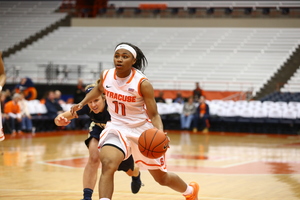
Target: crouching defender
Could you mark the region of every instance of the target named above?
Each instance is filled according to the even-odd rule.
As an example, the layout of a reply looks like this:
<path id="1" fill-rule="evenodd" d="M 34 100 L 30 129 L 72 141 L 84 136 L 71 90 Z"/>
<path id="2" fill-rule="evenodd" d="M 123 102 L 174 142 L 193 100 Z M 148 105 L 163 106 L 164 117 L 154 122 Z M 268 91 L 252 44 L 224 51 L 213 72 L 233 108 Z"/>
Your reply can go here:
<path id="1" fill-rule="evenodd" d="M 99 97 L 92 100 L 80 110 L 77 111 L 77 115 L 83 115 L 85 114 L 89 116 L 92 122 L 90 123 L 89 132 L 89 137 L 84 141 L 89 150 L 89 158 L 84 170 L 83 177 L 83 200 L 91 200 L 92 195 L 97 179 L 97 173 L 100 162 L 98 147 L 99 140 L 101 132 L 105 127 L 107 121 L 110 121 L 110 115 L 107 109 L 106 99 L 104 95 L 100 95 Z M 123 161 L 119 166 L 118 171 L 123 171 L 132 177 L 131 188 L 132 193 L 138 193 L 142 184 L 140 177 L 140 173 L 139 168 L 135 166 L 134 161 L 132 155 L 128 159 Z M 71 121 L 74 118 L 69 110 L 55 117 L 55 124 L 58 126 L 67 126 Z M 96 86 L 96 84 L 93 84 L 86 86 L 85 90 L 87 94 Z"/>

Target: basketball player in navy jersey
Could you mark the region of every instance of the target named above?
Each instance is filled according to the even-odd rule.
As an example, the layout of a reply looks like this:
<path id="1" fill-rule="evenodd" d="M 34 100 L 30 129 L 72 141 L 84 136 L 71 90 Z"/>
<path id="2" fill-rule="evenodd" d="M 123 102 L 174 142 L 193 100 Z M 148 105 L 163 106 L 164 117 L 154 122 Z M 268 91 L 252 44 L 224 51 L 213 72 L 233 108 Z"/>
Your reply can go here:
<path id="1" fill-rule="evenodd" d="M 2 87 L 4 86 L 6 80 L 6 76 L 5 72 L 4 65 L 2 58 L 2 53 L 0 50 L 0 92 L 2 91 Z M 0 119 L 1 117 L 0 122 L 0 141 L 2 141 L 6 138 L 5 137 L 3 130 L 2 121 L 1 110 L 1 106 L 0 108 Z"/>
<path id="2" fill-rule="evenodd" d="M 83 179 L 83 200 L 91 200 L 92 195 L 97 179 L 97 173 L 100 162 L 98 147 L 99 138 L 102 131 L 104 129 L 107 122 L 110 121 L 110 115 L 107 109 L 107 105 L 105 100 L 105 96 L 103 94 L 92 100 L 85 106 L 81 110 L 77 111 L 77 115 L 88 115 L 92 121 L 89 128 L 89 137 L 84 141 L 89 150 L 89 157 L 88 162 L 84 170 Z M 140 174 L 139 167 L 135 166 L 132 156 L 125 160 L 119 165 L 118 170 L 126 172 L 128 175 L 132 177 L 131 188 L 133 194 L 138 193 L 141 187 L 142 183 L 140 178 Z M 67 126 L 74 117 L 71 114 L 69 110 L 63 113 L 58 115 L 54 120 L 57 126 Z M 96 84 L 93 84 L 86 86 L 85 90 L 88 94 L 96 85 Z"/>
<path id="3" fill-rule="evenodd" d="M 147 64 L 147 60 L 142 51 L 136 46 L 129 43 L 121 43 L 116 46 L 114 53 L 114 68 L 102 72 L 100 77 L 101 81 L 80 103 L 71 107 L 71 112 L 74 117 L 78 117 L 76 111 L 79 110 L 90 101 L 104 92 L 105 92 L 106 99 L 111 117 L 111 122 L 108 122 L 101 135 L 99 143 L 100 157 L 102 165 L 102 172 L 99 183 L 99 196 L 100 200 L 111 200 L 113 196 L 114 180 L 114 174 L 121 162 L 125 159 L 132 155 L 135 161 L 139 166 L 148 170 L 156 182 L 163 186 L 167 186 L 178 192 L 182 193 L 186 200 L 198 200 L 199 185 L 195 182 L 191 182 L 188 186 L 178 175 L 167 171 L 165 157 L 163 156 L 156 159 L 151 159 L 142 155 L 138 148 L 138 139 L 142 132 L 154 127 L 163 130 L 163 124 L 159 114 L 158 115 L 157 107 L 154 96 L 154 90 L 151 84 L 143 73 L 144 68 Z"/>

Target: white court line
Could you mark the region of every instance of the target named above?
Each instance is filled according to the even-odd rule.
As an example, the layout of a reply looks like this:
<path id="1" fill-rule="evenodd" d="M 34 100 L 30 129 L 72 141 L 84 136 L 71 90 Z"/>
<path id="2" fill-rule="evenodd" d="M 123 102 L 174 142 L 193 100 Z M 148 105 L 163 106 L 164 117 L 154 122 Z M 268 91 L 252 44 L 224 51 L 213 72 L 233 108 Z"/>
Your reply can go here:
<path id="1" fill-rule="evenodd" d="M 63 190 L 43 190 L 31 189 L 33 190 L 25 189 L 0 189 L 0 191 L 13 192 L 24 192 L 22 191 L 31 192 L 41 192 L 58 193 L 78 193 L 81 191 Z M 227 198 L 219 197 L 215 197 L 203 196 L 198 197 L 201 199 L 212 200 L 242 200 L 240 199 Z M 151 196 L 155 194 L 155 195 L 170 196 L 178 196 L 178 194 L 165 194 L 155 193 L 151 193 L 147 192 L 149 193 L 139 193 L 139 196 Z M 130 192 L 114 192 L 114 195 L 131 194 Z"/>
<path id="2" fill-rule="evenodd" d="M 41 164 L 52 166 L 65 168 L 72 169 L 76 169 L 80 167 L 74 167 L 58 164 L 48 163 L 43 161 L 39 161 L 36 163 Z"/>
<path id="3" fill-rule="evenodd" d="M 86 156 L 80 156 L 78 157 L 73 157 L 65 158 L 57 159 L 47 160 L 39 161 L 36 163 L 40 164 L 53 166 L 65 168 L 72 169 L 79 169 L 84 167 L 73 167 L 60 164 L 47 163 L 49 162 L 62 161 L 67 160 L 71 160 L 81 158 L 89 158 Z"/>
<path id="4" fill-rule="evenodd" d="M 256 162 L 258 161 L 252 161 L 254 160 L 250 161 L 246 161 L 233 164 L 226 165 L 219 168 L 227 168 L 241 165 L 252 163 Z"/>

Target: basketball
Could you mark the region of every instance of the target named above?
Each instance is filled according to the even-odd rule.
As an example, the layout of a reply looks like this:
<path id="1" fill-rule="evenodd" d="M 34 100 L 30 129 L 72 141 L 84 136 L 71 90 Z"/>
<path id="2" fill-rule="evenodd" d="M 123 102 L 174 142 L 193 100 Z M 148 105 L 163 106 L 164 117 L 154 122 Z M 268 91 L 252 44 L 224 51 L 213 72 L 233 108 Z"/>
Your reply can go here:
<path id="1" fill-rule="evenodd" d="M 140 135 L 138 142 L 138 146 L 140 151 L 144 156 L 152 159 L 161 157 L 162 156 L 163 156 L 169 147 L 169 139 L 164 132 L 156 128 L 152 128 L 145 131 Z"/>

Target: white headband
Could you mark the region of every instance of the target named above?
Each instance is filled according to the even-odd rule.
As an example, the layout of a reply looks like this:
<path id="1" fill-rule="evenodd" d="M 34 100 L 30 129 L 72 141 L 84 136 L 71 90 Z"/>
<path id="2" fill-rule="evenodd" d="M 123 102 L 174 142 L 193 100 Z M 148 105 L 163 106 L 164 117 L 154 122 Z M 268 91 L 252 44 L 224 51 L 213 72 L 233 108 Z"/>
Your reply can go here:
<path id="1" fill-rule="evenodd" d="M 115 52 L 120 49 L 125 49 L 132 53 L 132 54 L 134 57 L 135 59 L 137 55 L 137 54 L 135 50 L 135 49 L 130 46 L 126 44 L 121 44 L 117 46 L 115 50 Z"/>

